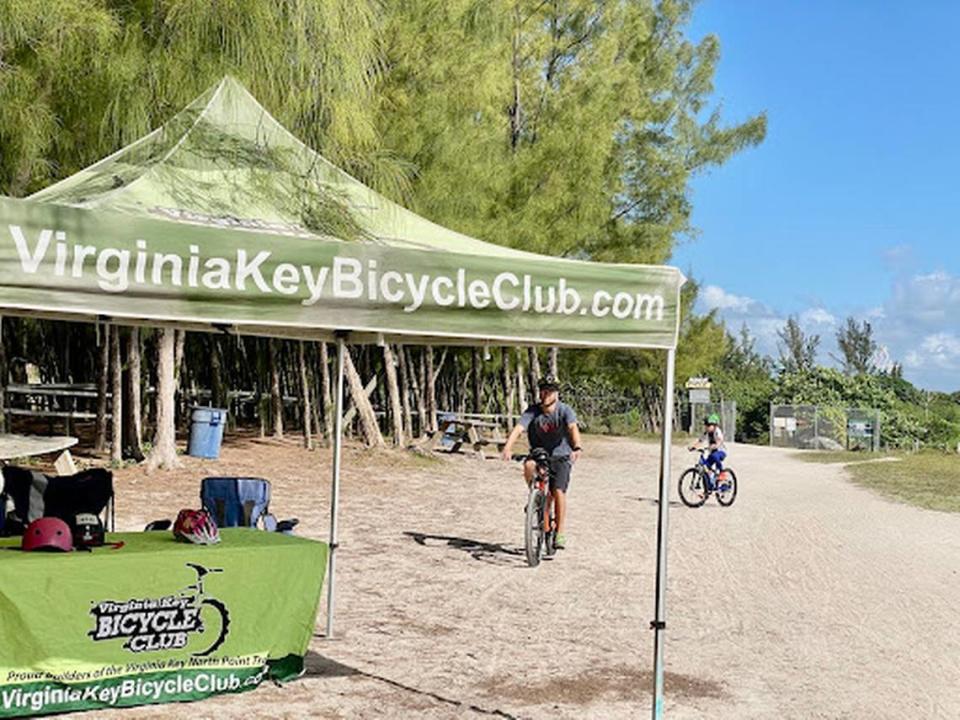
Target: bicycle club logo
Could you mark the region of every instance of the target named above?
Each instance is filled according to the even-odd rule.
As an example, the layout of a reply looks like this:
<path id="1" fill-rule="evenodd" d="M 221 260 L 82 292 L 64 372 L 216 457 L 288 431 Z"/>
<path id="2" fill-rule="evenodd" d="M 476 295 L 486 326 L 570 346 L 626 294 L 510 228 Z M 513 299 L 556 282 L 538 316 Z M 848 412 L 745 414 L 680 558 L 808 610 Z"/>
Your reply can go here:
<path id="1" fill-rule="evenodd" d="M 122 602 L 104 601 L 95 604 L 90 611 L 95 620 L 95 627 L 87 633 L 94 642 L 124 639 L 123 648 L 136 653 L 183 649 L 191 643 L 191 635 L 196 636 L 198 649 L 191 652 L 195 656 L 208 656 L 222 645 L 228 633 L 229 613 L 223 602 L 204 594 L 204 575 L 222 572 L 219 568 L 208 568 L 192 563 L 186 563 L 197 574 L 196 583 L 189 585 L 178 594 L 158 598 L 130 599 Z"/>

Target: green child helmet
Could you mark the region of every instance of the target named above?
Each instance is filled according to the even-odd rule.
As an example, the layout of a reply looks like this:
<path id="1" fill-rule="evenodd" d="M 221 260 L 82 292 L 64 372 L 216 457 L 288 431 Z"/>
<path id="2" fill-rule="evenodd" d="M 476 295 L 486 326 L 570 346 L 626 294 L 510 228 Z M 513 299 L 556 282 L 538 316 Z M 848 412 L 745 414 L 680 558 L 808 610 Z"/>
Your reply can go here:
<path id="1" fill-rule="evenodd" d="M 716 425 L 720 424 L 720 418 L 718 414 L 714 413 L 708 415 L 705 421 L 705 424 L 712 424 Z"/>

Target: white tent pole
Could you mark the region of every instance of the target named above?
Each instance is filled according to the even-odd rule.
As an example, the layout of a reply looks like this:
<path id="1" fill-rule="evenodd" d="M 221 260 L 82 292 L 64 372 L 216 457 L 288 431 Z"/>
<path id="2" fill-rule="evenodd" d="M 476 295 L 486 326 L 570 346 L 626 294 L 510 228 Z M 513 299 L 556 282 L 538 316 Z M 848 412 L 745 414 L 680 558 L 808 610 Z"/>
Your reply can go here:
<path id="1" fill-rule="evenodd" d="M 334 407 L 335 416 L 333 445 L 330 535 L 329 548 L 327 614 L 326 635 L 328 639 L 333 637 L 334 617 L 336 552 L 338 547 L 338 509 L 341 459 L 343 403 L 345 342 L 343 334 L 338 333 L 336 337 L 337 352 L 336 389 Z"/>
<path id="2" fill-rule="evenodd" d="M 667 540 L 669 497 L 669 484 L 671 476 L 671 452 L 674 400 L 675 349 L 668 349 L 664 380 L 664 389 L 658 505 L 656 588 L 655 603 L 655 620 L 650 624 L 654 632 L 654 685 L 652 715 L 653 720 L 661 720 L 663 713 L 665 605 L 666 595 L 667 560 Z"/>

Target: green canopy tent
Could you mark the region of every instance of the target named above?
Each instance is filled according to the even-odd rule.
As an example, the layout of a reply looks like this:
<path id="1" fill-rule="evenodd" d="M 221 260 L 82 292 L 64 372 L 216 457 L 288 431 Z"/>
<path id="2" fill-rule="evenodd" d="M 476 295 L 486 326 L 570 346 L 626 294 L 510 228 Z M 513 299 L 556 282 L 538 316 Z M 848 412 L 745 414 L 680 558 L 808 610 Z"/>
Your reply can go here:
<path id="1" fill-rule="evenodd" d="M 487 243 L 432 223 L 381 196 L 324 159 L 289 133 L 234 79 L 227 77 L 158 129 L 90 167 L 23 200 L 0 198 L 0 309 L 9 314 L 119 324 L 172 325 L 182 329 L 336 341 L 337 380 L 327 617 L 327 635 L 333 634 L 344 359 L 345 343 L 383 342 L 650 348 L 666 351 L 664 426 L 661 449 L 656 596 L 654 718 L 662 714 L 667 519 L 675 353 L 679 328 L 682 273 L 671 267 L 606 264 L 541 256 Z"/>

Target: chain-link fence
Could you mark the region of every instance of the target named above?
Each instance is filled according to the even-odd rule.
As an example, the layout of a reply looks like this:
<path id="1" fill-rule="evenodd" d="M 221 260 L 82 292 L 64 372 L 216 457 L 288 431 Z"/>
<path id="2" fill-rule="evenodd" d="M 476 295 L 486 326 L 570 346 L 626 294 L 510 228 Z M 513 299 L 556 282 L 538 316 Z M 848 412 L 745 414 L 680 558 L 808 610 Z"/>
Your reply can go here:
<path id="1" fill-rule="evenodd" d="M 770 412 L 770 446 L 803 449 L 843 450 L 859 450 L 876 451 L 880 450 L 881 430 L 880 410 L 870 409 L 807 405 L 771 405 Z"/>

